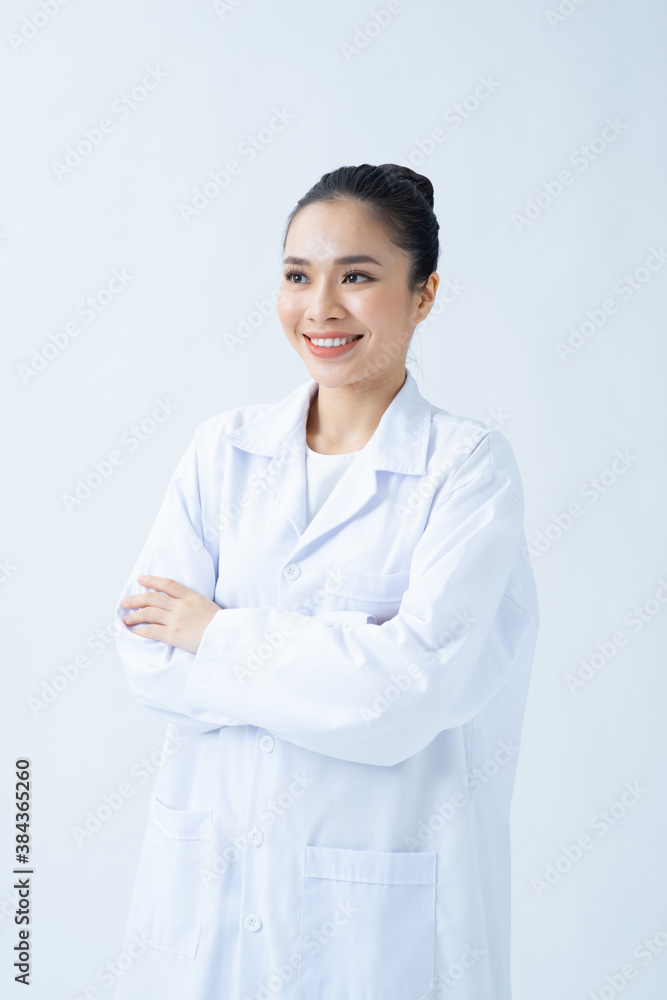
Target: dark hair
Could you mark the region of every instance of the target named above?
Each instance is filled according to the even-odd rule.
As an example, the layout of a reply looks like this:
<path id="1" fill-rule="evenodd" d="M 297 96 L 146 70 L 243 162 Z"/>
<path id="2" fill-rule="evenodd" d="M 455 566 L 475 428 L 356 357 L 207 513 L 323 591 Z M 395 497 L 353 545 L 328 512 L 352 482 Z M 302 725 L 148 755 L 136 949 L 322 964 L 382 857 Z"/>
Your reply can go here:
<path id="1" fill-rule="evenodd" d="M 344 166 L 325 174 L 297 203 L 287 220 L 283 238 L 283 253 L 290 226 L 296 214 L 303 208 L 313 203 L 352 199 L 361 201 L 372 217 L 384 225 L 393 244 L 405 252 L 409 258 L 408 289 L 410 294 L 423 287 L 431 273 L 436 270 L 439 255 L 438 222 L 433 210 L 434 194 L 432 183 L 428 178 L 407 167 L 391 163 L 379 165 L 362 164 L 357 166 Z"/>

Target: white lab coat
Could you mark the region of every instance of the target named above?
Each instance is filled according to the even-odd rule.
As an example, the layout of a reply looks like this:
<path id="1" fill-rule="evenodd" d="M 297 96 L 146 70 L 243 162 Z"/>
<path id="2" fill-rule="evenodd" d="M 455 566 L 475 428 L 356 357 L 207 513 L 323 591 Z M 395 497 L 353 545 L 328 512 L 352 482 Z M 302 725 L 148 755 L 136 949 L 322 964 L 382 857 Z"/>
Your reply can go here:
<path id="1" fill-rule="evenodd" d="M 201 422 L 170 481 L 157 518 L 120 597 L 143 592 L 135 577 L 141 573 L 170 577 L 220 604 L 195 655 L 136 634 L 119 622 L 127 612 L 118 606 L 118 648 L 133 696 L 166 721 L 165 760 L 157 775 L 127 924 L 125 968 L 113 1000 L 306 1000 L 419 1000 L 451 995 L 460 1000 L 510 1000 L 510 804 L 538 622 L 537 592 L 524 538 L 522 484 L 512 450 L 504 435 L 474 420 L 455 416 L 425 400 L 410 372 L 374 432 L 309 525 L 305 523 L 305 421 L 317 384 L 310 378 L 277 404 L 235 407 Z"/>

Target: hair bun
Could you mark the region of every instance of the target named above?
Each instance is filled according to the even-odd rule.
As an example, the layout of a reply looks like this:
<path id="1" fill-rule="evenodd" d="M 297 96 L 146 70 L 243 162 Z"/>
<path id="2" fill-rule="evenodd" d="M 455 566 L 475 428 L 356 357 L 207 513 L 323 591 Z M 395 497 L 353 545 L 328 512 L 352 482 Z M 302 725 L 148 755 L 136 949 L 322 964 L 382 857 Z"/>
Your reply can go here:
<path id="1" fill-rule="evenodd" d="M 425 176 L 417 173 L 411 168 L 396 164 L 389 163 L 380 165 L 383 170 L 397 174 L 403 178 L 412 182 L 417 188 L 426 200 L 430 207 L 434 208 L 434 189 L 430 180 Z"/>

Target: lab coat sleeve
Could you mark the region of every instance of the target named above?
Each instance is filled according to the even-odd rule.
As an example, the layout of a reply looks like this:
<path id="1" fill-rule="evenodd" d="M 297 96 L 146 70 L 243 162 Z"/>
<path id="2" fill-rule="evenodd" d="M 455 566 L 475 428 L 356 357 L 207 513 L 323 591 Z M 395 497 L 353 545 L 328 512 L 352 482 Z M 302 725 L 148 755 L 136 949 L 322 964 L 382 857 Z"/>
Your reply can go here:
<path id="1" fill-rule="evenodd" d="M 188 673 L 195 655 L 161 641 L 141 636 L 123 623 L 123 618 L 133 610 L 120 607 L 121 599 L 134 594 L 145 593 L 150 589 L 137 583 L 137 576 L 142 574 L 169 577 L 214 601 L 216 580 L 215 551 L 203 533 L 201 508 L 198 498 L 197 436 L 196 432 L 172 476 L 152 528 L 118 600 L 115 611 L 116 643 L 130 688 L 138 702 L 167 721 L 194 732 L 204 732 L 237 723 L 219 713 L 212 719 L 186 707 L 184 703 L 184 691 Z"/>
<path id="2" fill-rule="evenodd" d="M 523 643 L 537 632 L 537 605 L 531 601 L 533 578 L 525 550 L 522 488 L 511 448 L 505 437 L 492 430 L 436 492 L 426 526 L 412 555 L 409 584 L 396 616 L 382 623 L 360 623 L 352 611 L 347 622 L 332 614 L 309 616 L 272 607 L 220 610 L 208 625 L 190 671 L 185 692 L 186 704 L 213 722 L 223 713 L 239 722 L 260 726 L 299 746 L 345 760 L 391 766 L 421 751 L 443 730 L 464 724 L 482 709 L 507 680 Z M 527 609 L 514 600 L 507 584 L 517 560 L 521 561 Z M 262 660 L 260 668 L 247 670 L 249 649 L 262 645 Z"/>

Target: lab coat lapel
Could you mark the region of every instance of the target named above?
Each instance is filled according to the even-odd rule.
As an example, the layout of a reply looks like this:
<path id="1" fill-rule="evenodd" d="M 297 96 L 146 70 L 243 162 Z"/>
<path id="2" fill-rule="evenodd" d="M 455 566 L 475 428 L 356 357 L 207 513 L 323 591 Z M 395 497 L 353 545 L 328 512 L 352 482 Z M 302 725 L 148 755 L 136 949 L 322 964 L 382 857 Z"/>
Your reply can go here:
<path id="1" fill-rule="evenodd" d="M 425 472 L 432 406 L 419 392 L 415 379 L 408 370 L 405 383 L 384 412 L 375 433 L 347 468 L 323 506 L 310 523 L 306 526 L 306 444 L 305 429 L 310 404 L 318 388 L 317 381 L 309 379 L 278 403 L 263 410 L 259 414 L 228 435 L 232 443 L 245 451 L 272 457 L 264 476 L 270 496 L 279 504 L 294 528 L 299 540 L 298 550 L 353 517 L 377 492 L 377 469 L 421 476 Z"/>
<path id="2" fill-rule="evenodd" d="M 333 491 L 305 529 L 299 540 L 298 548 L 301 548 L 353 517 L 377 491 L 377 486 L 372 438 L 346 468 L 337 482 Z M 305 469 L 305 454 L 299 464 L 299 476 L 294 478 L 301 497 L 304 502 L 307 488 Z M 305 451 L 305 435 L 302 442 Z"/>

